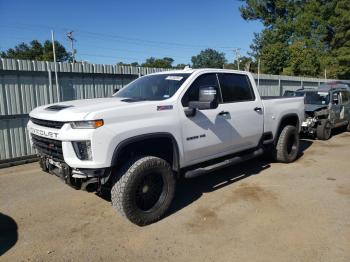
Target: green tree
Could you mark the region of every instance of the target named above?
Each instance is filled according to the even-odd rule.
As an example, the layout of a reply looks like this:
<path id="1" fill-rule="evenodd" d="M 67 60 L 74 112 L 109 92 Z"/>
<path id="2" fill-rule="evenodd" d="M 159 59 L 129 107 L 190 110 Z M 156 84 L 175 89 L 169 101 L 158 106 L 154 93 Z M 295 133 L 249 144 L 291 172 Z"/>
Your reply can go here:
<path id="1" fill-rule="evenodd" d="M 240 9 L 243 18 L 247 20 L 256 20 L 261 21 L 265 28 L 262 32 L 256 34 L 251 47 L 252 53 L 256 60 L 260 58 L 263 72 L 276 74 L 283 73 L 287 74 L 317 76 L 323 75 L 323 72 L 326 68 L 331 77 L 345 78 L 349 78 L 350 74 L 350 29 L 350 0 L 244 0 L 245 4 Z"/>
<path id="2" fill-rule="evenodd" d="M 128 66 L 139 67 L 140 66 L 138 62 L 126 63 L 122 62 L 118 62 L 117 65 L 124 66 Z"/>
<path id="3" fill-rule="evenodd" d="M 329 20 L 330 24 L 334 31 L 334 35 L 330 42 L 330 45 L 332 49 L 332 57 L 328 58 L 329 68 L 329 73 L 331 76 L 335 74 L 341 79 L 350 79 L 350 0 L 338 0 L 336 4 L 334 9 L 334 13 Z"/>
<path id="4" fill-rule="evenodd" d="M 47 39 L 42 45 L 38 40 L 34 40 L 27 44 L 23 42 L 19 44 L 13 48 L 11 48 L 4 52 L 0 52 L 0 56 L 4 58 L 23 59 L 35 60 L 48 61 L 53 61 L 53 57 L 52 42 Z M 67 61 L 71 59 L 71 54 L 67 52 L 63 45 L 56 41 L 55 40 L 56 58 L 57 62 Z"/>
<path id="5" fill-rule="evenodd" d="M 289 75 L 312 76 L 317 76 L 320 71 L 320 61 L 318 57 L 318 50 L 308 47 L 305 42 L 301 41 L 296 42 L 289 46 L 289 66 L 284 68 L 282 73 Z"/>
<path id="6" fill-rule="evenodd" d="M 190 66 L 188 64 L 184 64 L 180 63 L 181 64 L 178 64 L 174 67 L 177 69 L 183 69 L 187 66 Z"/>
<path id="7" fill-rule="evenodd" d="M 224 53 L 221 53 L 213 49 L 208 49 L 201 51 L 197 56 L 193 56 L 191 59 L 193 66 L 193 68 L 222 68 L 223 66 L 227 61 Z"/>
<path id="8" fill-rule="evenodd" d="M 240 70 L 252 71 L 255 64 L 252 58 L 247 56 L 241 56 L 239 60 Z M 227 69 L 231 69 L 238 70 L 238 65 L 237 60 L 233 60 L 235 61 L 232 63 L 225 63 L 223 66 L 223 68 Z"/>
<path id="9" fill-rule="evenodd" d="M 146 60 L 142 65 L 142 66 L 147 67 L 164 68 L 172 68 L 172 64 L 174 61 L 175 60 L 169 57 L 165 57 L 161 59 L 153 58 L 155 57 L 151 57 L 147 59 Z"/>

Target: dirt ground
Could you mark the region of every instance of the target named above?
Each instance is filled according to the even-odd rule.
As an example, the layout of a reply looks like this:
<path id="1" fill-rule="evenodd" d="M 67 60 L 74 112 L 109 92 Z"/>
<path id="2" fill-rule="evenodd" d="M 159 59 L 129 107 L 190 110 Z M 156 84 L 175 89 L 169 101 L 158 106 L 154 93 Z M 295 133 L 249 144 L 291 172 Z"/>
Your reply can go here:
<path id="1" fill-rule="evenodd" d="M 302 141 L 303 154 L 299 160 L 292 164 L 272 164 L 262 158 L 195 178 L 181 181 L 178 185 L 176 199 L 168 216 L 161 221 L 146 227 L 135 226 L 119 215 L 111 206 L 110 202 L 94 194 L 75 190 L 67 186 L 56 177 L 41 172 L 37 163 L 29 164 L 0 170 L 0 261 L 294 261 L 350 261 L 350 133 L 340 133 L 328 141 Z"/>

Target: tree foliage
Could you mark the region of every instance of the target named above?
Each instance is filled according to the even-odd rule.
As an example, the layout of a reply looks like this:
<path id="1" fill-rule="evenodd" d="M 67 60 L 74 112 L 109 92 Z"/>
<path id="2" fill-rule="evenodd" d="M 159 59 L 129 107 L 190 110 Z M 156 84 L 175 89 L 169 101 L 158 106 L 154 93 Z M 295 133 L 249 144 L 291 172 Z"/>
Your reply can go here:
<path id="1" fill-rule="evenodd" d="M 23 42 L 19 44 L 13 48 L 11 48 L 4 52 L 0 52 L 0 56 L 4 58 L 23 59 L 35 60 L 46 61 L 54 61 L 53 56 L 52 41 L 46 40 L 43 44 L 36 40 L 32 40 L 29 45 Z M 63 45 L 56 41 L 55 40 L 56 59 L 58 62 L 67 61 L 71 59 L 71 54 L 67 52 Z"/>
<path id="2" fill-rule="evenodd" d="M 250 57 L 246 56 L 242 56 L 239 60 L 239 69 L 242 70 L 248 71 L 255 72 L 256 63 L 254 63 L 253 59 Z M 238 70 L 238 63 L 236 59 L 235 59 L 233 63 L 225 63 L 223 67 L 225 69 L 229 69 Z"/>
<path id="3" fill-rule="evenodd" d="M 126 63 L 122 62 L 118 62 L 117 65 L 128 66 L 132 66 L 136 67 L 143 66 L 147 67 L 166 68 L 183 69 L 188 65 L 186 64 L 177 64 L 176 66 L 172 66 L 172 64 L 174 60 L 173 58 L 167 57 L 161 59 L 157 59 L 153 57 L 151 57 L 147 59 L 146 60 L 144 63 L 140 64 L 138 62 Z"/>
<path id="4" fill-rule="evenodd" d="M 191 60 L 193 65 L 193 68 L 222 68 L 223 66 L 226 62 L 225 54 L 217 51 L 213 49 L 208 49 L 201 51 L 197 56 L 193 56 Z"/>
<path id="5" fill-rule="evenodd" d="M 118 62 L 117 65 L 122 66 L 128 66 L 139 67 L 140 66 L 138 62 L 126 63 L 122 62 Z"/>
<path id="6" fill-rule="evenodd" d="M 174 59 L 169 57 L 165 57 L 161 59 L 153 58 L 155 57 L 151 57 L 147 59 L 146 60 L 141 66 L 147 67 L 164 68 L 172 68 L 172 64 L 174 61 Z"/>
<path id="7" fill-rule="evenodd" d="M 317 76 L 323 75 L 324 70 L 327 69 L 328 77 L 343 78 L 350 78 L 350 0 L 240 0 L 246 2 L 240 9 L 243 18 L 247 20 L 258 20 L 266 27 L 258 34 L 256 34 L 251 47 L 253 56 L 257 59 L 260 58 L 263 72 L 267 73 L 278 74 L 282 73 L 294 75 Z"/>

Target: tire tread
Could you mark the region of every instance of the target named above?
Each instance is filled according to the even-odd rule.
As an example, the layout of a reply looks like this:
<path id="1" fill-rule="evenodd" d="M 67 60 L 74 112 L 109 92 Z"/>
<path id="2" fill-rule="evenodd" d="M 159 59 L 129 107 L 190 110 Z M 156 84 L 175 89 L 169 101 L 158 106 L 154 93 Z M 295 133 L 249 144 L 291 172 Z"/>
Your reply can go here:
<path id="1" fill-rule="evenodd" d="M 122 166 L 120 170 L 116 174 L 111 191 L 111 198 L 112 204 L 117 210 L 121 215 L 126 217 L 132 222 L 138 225 L 146 225 L 156 221 L 160 219 L 163 214 L 160 214 L 151 218 L 147 221 L 137 216 L 131 211 L 131 206 L 128 204 L 132 202 L 127 198 L 125 193 L 128 183 L 133 176 L 135 172 L 140 166 L 144 165 L 143 169 L 144 168 L 148 168 L 154 166 L 162 166 L 172 172 L 170 167 L 168 163 L 164 160 L 157 157 L 151 156 L 139 156 L 132 159 Z"/>

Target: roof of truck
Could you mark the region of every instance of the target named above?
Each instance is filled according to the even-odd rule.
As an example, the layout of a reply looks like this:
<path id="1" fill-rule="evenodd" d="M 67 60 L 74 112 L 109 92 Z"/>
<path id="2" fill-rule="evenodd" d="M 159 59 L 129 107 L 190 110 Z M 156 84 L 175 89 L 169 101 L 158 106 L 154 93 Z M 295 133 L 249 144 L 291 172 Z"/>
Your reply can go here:
<path id="1" fill-rule="evenodd" d="M 197 72 L 209 72 L 207 71 L 216 72 L 225 72 L 245 74 L 250 73 L 246 71 L 235 70 L 229 69 L 224 69 L 208 68 L 194 69 L 190 68 L 186 68 L 182 70 L 175 70 L 165 71 L 154 73 L 155 74 L 182 74 L 187 73 L 191 74 Z"/>

